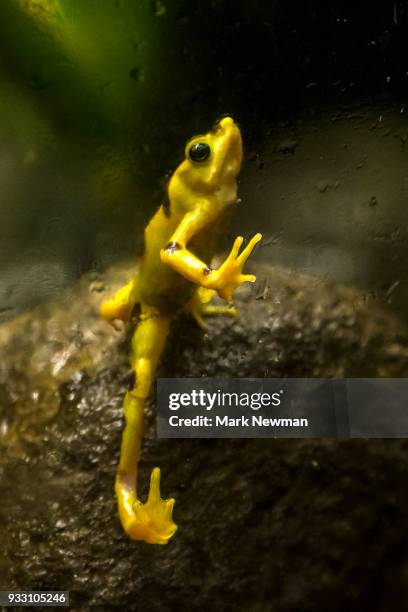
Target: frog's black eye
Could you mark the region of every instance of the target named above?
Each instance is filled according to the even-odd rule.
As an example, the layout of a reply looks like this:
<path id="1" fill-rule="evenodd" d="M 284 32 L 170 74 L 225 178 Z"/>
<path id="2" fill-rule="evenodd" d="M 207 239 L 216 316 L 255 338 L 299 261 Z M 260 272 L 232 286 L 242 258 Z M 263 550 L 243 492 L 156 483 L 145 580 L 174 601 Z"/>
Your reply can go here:
<path id="1" fill-rule="evenodd" d="M 203 162 L 207 160 L 210 156 L 211 152 L 210 146 L 206 143 L 203 142 L 199 142 L 194 144 L 189 148 L 188 153 L 189 158 L 194 162 Z"/>

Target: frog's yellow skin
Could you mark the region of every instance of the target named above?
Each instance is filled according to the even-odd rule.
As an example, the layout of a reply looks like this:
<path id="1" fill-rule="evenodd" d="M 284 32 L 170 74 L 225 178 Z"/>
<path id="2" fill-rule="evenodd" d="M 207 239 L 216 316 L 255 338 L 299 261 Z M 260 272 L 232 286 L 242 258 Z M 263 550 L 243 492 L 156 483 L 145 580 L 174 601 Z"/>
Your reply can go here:
<path id="1" fill-rule="evenodd" d="M 243 238 L 237 237 L 229 256 L 218 269 L 212 270 L 206 262 L 210 262 L 214 252 L 213 238 L 223 215 L 236 202 L 237 188 L 236 179 L 242 163 L 242 142 L 239 128 L 229 116 L 220 121 L 210 133 L 193 138 L 187 145 L 185 159 L 172 175 L 168 187 L 168 206 L 162 205 L 145 228 L 145 249 L 137 276 L 101 306 L 101 315 L 110 322 L 119 319 L 128 322 L 135 304 L 140 303 L 141 317 L 132 340 L 131 366 L 135 373 L 135 387 L 126 394 L 124 401 L 125 428 L 123 433 L 120 460 L 115 484 L 120 520 L 125 531 L 132 539 L 159 544 L 166 544 L 177 528 L 172 519 L 173 499 L 163 500 L 160 496 L 160 469 L 155 467 L 152 473 L 148 501 L 144 504 L 137 498 L 136 483 L 141 444 L 144 407 L 151 388 L 157 364 L 164 347 L 171 320 L 182 307 L 191 313 L 201 326 L 205 326 L 203 315 L 226 313 L 235 317 L 236 311 L 230 306 L 212 306 L 207 304 L 216 293 L 230 303 L 235 289 L 245 281 L 255 282 L 256 276 L 242 274 L 243 266 L 262 236 L 257 233 L 239 254 Z"/>

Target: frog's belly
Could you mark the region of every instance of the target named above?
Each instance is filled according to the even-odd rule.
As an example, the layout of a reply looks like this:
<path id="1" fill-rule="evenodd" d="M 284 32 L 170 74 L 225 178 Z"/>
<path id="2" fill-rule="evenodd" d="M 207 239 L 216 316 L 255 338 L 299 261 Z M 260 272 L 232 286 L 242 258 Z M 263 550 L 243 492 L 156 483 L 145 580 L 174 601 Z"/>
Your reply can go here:
<path id="1" fill-rule="evenodd" d="M 168 219 L 161 208 L 151 221 L 145 231 L 145 252 L 142 258 L 139 270 L 139 294 L 142 303 L 158 308 L 162 313 L 174 313 L 189 301 L 197 287 L 196 285 L 162 262 L 160 258 L 160 250 L 167 244 L 181 220 L 174 215 Z M 188 249 L 207 265 L 210 265 L 216 246 L 216 233 L 206 228 L 191 239 L 188 245 Z"/>
<path id="2" fill-rule="evenodd" d="M 159 256 L 154 265 L 150 265 L 154 262 L 142 262 L 139 274 L 139 293 L 142 304 L 146 304 L 157 308 L 163 313 L 174 313 L 187 303 L 192 296 L 196 288 L 194 284 L 161 262 Z"/>

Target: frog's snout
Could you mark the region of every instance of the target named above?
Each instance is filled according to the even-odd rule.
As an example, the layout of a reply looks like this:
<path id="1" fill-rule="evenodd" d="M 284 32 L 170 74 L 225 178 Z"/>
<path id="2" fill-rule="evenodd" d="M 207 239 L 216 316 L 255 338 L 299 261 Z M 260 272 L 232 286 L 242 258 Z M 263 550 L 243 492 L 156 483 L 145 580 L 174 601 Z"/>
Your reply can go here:
<path id="1" fill-rule="evenodd" d="M 231 117 L 227 116 L 218 120 L 215 124 L 211 132 L 213 134 L 217 134 L 224 133 L 231 130 L 231 128 L 237 128 L 237 127 L 234 121 Z"/>
<path id="2" fill-rule="evenodd" d="M 235 126 L 234 120 L 231 117 L 227 116 L 229 117 L 224 117 L 219 123 L 220 126 L 224 129 L 226 128 Z"/>
<path id="3" fill-rule="evenodd" d="M 242 146 L 241 137 L 240 131 L 238 126 L 231 117 L 227 116 L 220 120 L 218 124 L 218 131 L 221 137 L 230 144 Z"/>
<path id="4" fill-rule="evenodd" d="M 218 127 L 220 138 L 224 152 L 224 162 L 220 162 L 220 166 L 222 165 L 226 173 L 235 177 L 239 172 L 242 161 L 242 141 L 240 131 L 238 126 L 231 117 L 228 116 L 221 119 L 218 124 Z"/>

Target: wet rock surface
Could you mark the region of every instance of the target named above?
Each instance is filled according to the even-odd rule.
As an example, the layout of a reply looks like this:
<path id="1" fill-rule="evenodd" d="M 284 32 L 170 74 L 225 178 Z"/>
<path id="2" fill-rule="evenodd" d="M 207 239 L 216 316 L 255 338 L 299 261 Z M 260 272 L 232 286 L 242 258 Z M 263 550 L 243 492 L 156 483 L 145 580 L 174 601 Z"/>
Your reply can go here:
<path id="1" fill-rule="evenodd" d="M 73 610 L 217 610 L 290 611 L 399 610 L 408 586 L 406 542 L 408 537 L 408 440 L 156 440 L 154 397 L 149 404 L 139 482 L 145 493 L 152 467 L 161 466 L 163 495 L 176 497 L 175 518 L 180 530 L 165 548 L 132 542 L 123 535 L 116 514 L 113 484 L 122 430 L 121 400 L 132 379 L 127 362 L 128 332 L 115 332 L 97 318 L 97 303 L 129 275 L 127 267 L 109 271 L 103 279 L 86 277 L 78 288 L 66 292 L 59 302 L 42 306 L 0 327 L 0 522 L 0 589 L 70 590 Z M 326 285 L 313 278 L 292 274 L 280 268 L 259 267 L 257 286 L 243 290 L 236 301 L 241 310 L 241 319 L 213 318 L 206 334 L 184 316 L 175 322 L 158 374 L 164 376 L 408 376 L 408 337 L 399 320 L 355 290 Z"/>

